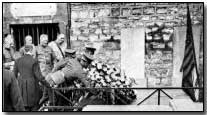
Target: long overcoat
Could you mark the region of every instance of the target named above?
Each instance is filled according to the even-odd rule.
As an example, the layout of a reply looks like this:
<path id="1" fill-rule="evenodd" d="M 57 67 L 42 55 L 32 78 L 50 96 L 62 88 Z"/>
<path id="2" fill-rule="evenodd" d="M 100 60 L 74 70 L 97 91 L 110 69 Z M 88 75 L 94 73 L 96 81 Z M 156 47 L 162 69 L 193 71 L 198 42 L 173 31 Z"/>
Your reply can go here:
<path id="1" fill-rule="evenodd" d="M 35 59 L 30 55 L 27 54 L 22 57 L 16 60 L 14 68 L 14 72 L 19 82 L 19 84 L 20 88 L 24 103 L 25 106 L 32 107 L 37 105 L 40 99 L 41 95 L 41 90 L 39 84 L 39 82 L 42 82 L 44 86 L 45 85 L 47 84 L 44 79 L 44 78 L 41 73 L 37 59 Z"/>

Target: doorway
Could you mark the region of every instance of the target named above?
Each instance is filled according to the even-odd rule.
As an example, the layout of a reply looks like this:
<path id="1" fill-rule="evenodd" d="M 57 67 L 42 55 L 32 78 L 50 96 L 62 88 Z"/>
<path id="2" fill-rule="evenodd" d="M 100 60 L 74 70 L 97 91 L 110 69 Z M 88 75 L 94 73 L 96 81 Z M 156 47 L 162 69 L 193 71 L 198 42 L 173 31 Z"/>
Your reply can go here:
<path id="1" fill-rule="evenodd" d="M 32 36 L 34 45 L 36 46 L 38 45 L 40 40 L 39 39 L 40 35 L 43 34 L 47 34 L 48 36 L 48 38 L 49 42 L 55 40 L 57 35 L 60 31 L 58 24 L 59 23 L 45 23 L 43 24 L 11 24 L 10 27 L 10 31 L 12 31 L 13 35 L 16 48 L 17 52 L 24 44 L 24 40 L 25 36 L 30 35 Z"/>

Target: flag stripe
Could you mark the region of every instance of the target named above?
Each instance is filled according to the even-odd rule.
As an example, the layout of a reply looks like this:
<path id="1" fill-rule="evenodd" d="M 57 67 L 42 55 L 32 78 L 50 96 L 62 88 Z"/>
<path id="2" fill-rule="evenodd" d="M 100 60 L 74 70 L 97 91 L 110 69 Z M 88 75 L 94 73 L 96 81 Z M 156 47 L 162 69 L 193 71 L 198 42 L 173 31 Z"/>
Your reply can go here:
<path id="1" fill-rule="evenodd" d="M 188 68 L 191 68 L 189 67 L 194 66 L 193 60 L 192 62 L 190 62 L 185 66 L 183 66 L 183 72 L 188 70 Z"/>
<path id="2" fill-rule="evenodd" d="M 193 52 L 192 52 L 188 55 L 190 56 L 187 56 L 184 58 L 183 67 L 184 68 L 189 65 L 189 64 L 193 62 L 193 57 L 194 59 L 193 54 Z"/>
<path id="3" fill-rule="evenodd" d="M 187 56 L 189 52 L 193 52 L 192 49 L 193 51 L 192 47 L 193 49 L 192 43 L 188 43 L 187 45 L 186 43 L 185 51 L 184 55 Z"/>
<path id="4" fill-rule="evenodd" d="M 190 73 L 191 75 L 192 73 L 192 71 L 194 67 L 194 64 L 192 63 L 184 69 L 183 73 L 183 77 L 188 77 Z"/>

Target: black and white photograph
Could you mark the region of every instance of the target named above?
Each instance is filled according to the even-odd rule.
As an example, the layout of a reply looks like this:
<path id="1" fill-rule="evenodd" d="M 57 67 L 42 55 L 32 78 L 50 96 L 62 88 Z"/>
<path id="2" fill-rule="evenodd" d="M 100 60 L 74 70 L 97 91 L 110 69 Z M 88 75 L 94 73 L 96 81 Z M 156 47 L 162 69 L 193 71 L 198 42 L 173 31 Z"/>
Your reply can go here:
<path id="1" fill-rule="evenodd" d="M 106 2 L 35 2 L 31 3 L 23 2 L 2 2 L 2 98 L 2 112 L 84 112 L 93 111 L 104 112 L 108 111 L 148 112 L 152 111 L 161 112 L 187 112 L 191 111 L 196 112 L 204 112 L 204 93 L 206 89 L 204 87 L 204 54 L 205 50 L 204 45 L 204 2 Z"/>

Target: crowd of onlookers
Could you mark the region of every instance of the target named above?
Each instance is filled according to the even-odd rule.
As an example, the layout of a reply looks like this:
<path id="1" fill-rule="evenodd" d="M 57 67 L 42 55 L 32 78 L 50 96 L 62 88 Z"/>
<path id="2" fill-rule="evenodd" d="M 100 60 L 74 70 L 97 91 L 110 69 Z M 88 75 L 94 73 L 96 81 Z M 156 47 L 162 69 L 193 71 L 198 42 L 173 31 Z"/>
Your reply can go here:
<path id="1" fill-rule="evenodd" d="M 52 91 L 51 87 L 56 87 L 67 81 L 72 81 L 78 78 L 83 84 L 86 88 L 89 84 L 86 78 L 86 71 L 84 71 L 84 68 L 87 68 L 93 60 L 93 56 L 96 49 L 92 47 L 86 47 L 84 53 L 80 56 L 76 56 L 76 51 L 72 49 L 67 48 L 65 40 L 66 39 L 64 34 L 58 34 L 56 40 L 48 43 L 48 35 L 44 34 L 40 35 L 40 43 L 36 46 L 32 43 L 34 42 L 32 36 L 28 35 L 25 38 L 25 43 L 23 47 L 21 47 L 19 51 L 15 51 L 15 47 L 14 42 L 12 35 L 8 34 L 4 36 L 3 43 L 3 104 L 3 111 L 37 111 L 41 105 L 46 100 L 51 100 L 52 96 L 51 91 Z M 85 99 L 88 99 L 90 97 L 85 96 Z M 89 95 L 88 93 L 85 95 Z"/>

